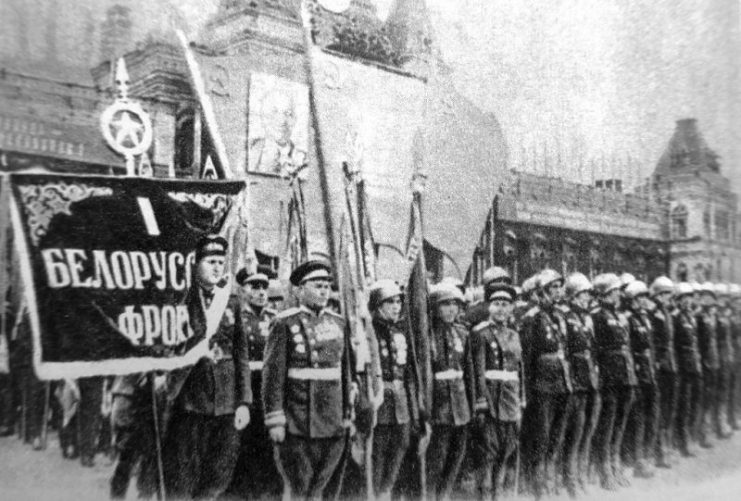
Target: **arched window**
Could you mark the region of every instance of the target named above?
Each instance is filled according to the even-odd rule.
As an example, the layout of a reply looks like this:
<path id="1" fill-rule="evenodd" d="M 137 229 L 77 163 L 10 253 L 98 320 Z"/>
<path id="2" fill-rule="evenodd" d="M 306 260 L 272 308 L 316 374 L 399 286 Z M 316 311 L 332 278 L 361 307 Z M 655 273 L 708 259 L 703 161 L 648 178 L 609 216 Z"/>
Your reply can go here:
<path id="1" fill-rule="evenodd" d="M 687 208 L 683 205 L 677 205 L 671 212 L 671 239 L 678 239 L 687 238 L 687 223 L 688 213 Z"/>
<path id="2" fill-rule="evenodd" d="M 724 240 L 730 240 L 730 220 L 728 211 L 722 210 L 717 210 L 715 216 L 715 224 L 716 228 L 715 235 L 717 239 Z"/>

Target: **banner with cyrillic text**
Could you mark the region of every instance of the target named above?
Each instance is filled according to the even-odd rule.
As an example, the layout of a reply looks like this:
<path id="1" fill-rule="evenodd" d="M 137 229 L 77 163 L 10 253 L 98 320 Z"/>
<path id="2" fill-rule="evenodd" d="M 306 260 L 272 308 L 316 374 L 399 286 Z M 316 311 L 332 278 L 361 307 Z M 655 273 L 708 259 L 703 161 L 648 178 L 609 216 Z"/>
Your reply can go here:
<path id="1" fill-rule="evenodd" d="M 35 368 L 40 379 L 57 379 L 175 369 L 194 362 L 188 351 L 205 334 L 192 330 L 186 301 L 193 279 L 196 241 L 204 234 L 221 232 L 244 182 L 174 180 L 35 174 L 11 174 L 12 189 L 11 211 L 16 247 L 21 257 L 23 284 L 33 339 Z"/>

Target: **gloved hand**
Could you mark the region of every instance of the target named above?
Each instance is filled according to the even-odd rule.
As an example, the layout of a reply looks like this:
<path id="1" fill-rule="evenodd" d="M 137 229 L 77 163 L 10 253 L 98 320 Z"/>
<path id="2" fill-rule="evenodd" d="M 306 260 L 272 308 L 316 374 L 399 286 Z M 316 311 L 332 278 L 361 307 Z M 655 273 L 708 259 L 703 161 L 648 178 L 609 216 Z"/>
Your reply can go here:
<path id="1" fill-rule="evenodd" d="M 285 426 L 276 426 L 269 429 L 269 435 L 272 442 L 277 443 L 282 443 L 285 439 Z"/>
<path id="2" fill-rule="evenodd" d="M 250 420 L 250 414 L 248 406 L 243 404 L 238 407 L 235 412 L 234 423 L 235 428 L 240 431 L 244 429 L 249 424 Z"/>

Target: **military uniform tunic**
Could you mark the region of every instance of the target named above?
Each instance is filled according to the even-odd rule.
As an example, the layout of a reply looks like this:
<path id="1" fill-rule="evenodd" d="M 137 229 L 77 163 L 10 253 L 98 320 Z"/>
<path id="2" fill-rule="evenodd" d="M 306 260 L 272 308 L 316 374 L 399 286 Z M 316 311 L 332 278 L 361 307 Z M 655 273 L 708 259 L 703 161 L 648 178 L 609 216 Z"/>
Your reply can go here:
<path id="1" fill-rule="evenodd" d="M 702 360 L 703 376 L 703 415 L 699 424 L 699 431 L 701 442 L 705 442 L 706 427 L 708 418 L 717 435 L 723 435 L 720 419 L 721 356 L 719 346 L 719 324 L 717 315 L 714 309 L 704 307 L 696 316 L 697 321 L 698 343 Z"/>
<path id="2" fill-rule="evenodd" d="M 594 327 L 590 313 L 573 303 L 566 312 L 568 357 L 572 368 L 572 379 L 574 391 L 574 411 L 567 430 L 567 439 L 564 452 L 565 460 L 565 483 L 568 491 L 573 494 L 578 484 L 586 485 L 592 441 L 601 409 L 599 368 L 597 364 L 594 334 Z"/>
<path id="3" fill-rule="evenodd" d="M 169 399 L 175 398 L 173 416 L 163 451 L 166 473 L 165 477 L 168 495 L 179 498 L 201 498 L 216 497 L 225 491 L 230 482 L 239 450 L 239 434 L 234 425 L 234 412 L 240 405 L 252 405 L 251 377 L 241 321 L 239 301 L 236 296 L 230 296 L 223 305 L 217 298 L 208 303 L 201 288 L 194 285 L 187 300 L 190 322 L 196 335 L 194 339 L 208 344 L 209 356 L 203 357 L 193 367 L 171 372 L 169 384 Z M 208 318 L 218 318 L 216 330 L 207 338 Z M 218 288 L 217 294 L 222 297 L 228 295 L 228 289 Z"/>
<path id="4" fill-rule="evenodd" d="M 430 339 L 431 359 L 433 378 L 433 398 L 430 418 L 432 425 L 432 436 L 427 452 L 427 489 L 441 499 L 447 499 L 452 491 L 466 452 L 468 436 L 468 424 L 471 420 L 473 396 L 473 363 L 470 350 L 468 329 L 461 324 L 455 323 L 447 324 L 437 321 L 432 326 Z"/>
<path id="5" fill-rule="evenodd" d="M 348 351 L 344 338 L 345 322 L 343 318 L 327 309 L 313 311 L 306 306 L 289 309 L 277 315 L 272 324 L 266 345 L 263 369 L 262 394 L 266 428 L 284 426 L 286 430 L 285 442 L 275 444 L 277 461 L 284 481 L 290 488 L 291 497 L 298 499 L 312 499 L 320 497 L 340 461 L 343 450 L 344 420 L 350 418 L 349 386 L 350 382 Z"/>
<path id="6" fill-rule="evenodd" d="M 573 387 L 570 363 L 567 358 L 567 329 L 563 313 L 555 307 L 539 307 L 529 322 L 523 325 L 523 340 L 524 372 L 527 399 L 531 402 L 532 421 L 526 438 L 530 443 L 523 444 L 528 451 L 532 450 L 533 465 L 530 469 L 530 475 L 537 496 L 544 493 L 556 470 L 556 461 L 563 446 L 566 430 L 573 411 L 574 402 L 571 398 Z"/>
<path id="7" fill-rule="evenodd" d="M 634 388 L 637 384 L 634 361 L 631 348 L 628 322 L 625 316 L 612 305 L 604 304 L 592 313 L 601 379 L 603 407 L 596 434 L 597 439 L 596 448 L 597 467 L 603 487 L 614 488 L 615 482 L 623 479 L 620 458 L 624 434 L 634 399 Z"/>
<path id="8" fill-rule="evenodd" d="M 699 347 L 696 321 L 692 312 L 679 309 L 673 313 L 674 328 L 676 339 L 677 360 L 680 373 L 680 379 L 677 414 L 677 432 L 680 452 L 685 455 L 689 454 L 688 448 L 690 435 L 694 433 L 702 417 L 701 397 L 702 393 L 702 362 Z"/>
<path id="9" fill-rule="evenodd" d="M 249 425 L 242 431 L 240 452 L 228 494 L 234 497 L 279 499 L 283 486 L 282 479 L 274 465 L 273 450 L 264 421 L 261 392 L 262 380 L 263 357 L 271 323 L 278 313 L 267 307 L 259 308 L 243 302 L 241 309 L 242 330 L 247 351 L 252 382 L 252 388 L 254 404 L 251 409 L 251 419 Z"/>
<path id="10" fill-rule="evenodd" d="M 372 325 L 378 341 L 381 372 L 384 390 L 384 400 L 377 412 L 377 424 L 373 437 L 373 482 L 376 495 L 386 495 L 392 490 L 397 479 L 406 452 L 409 447 L 412 427 L 416 427 L 419 421 L 419 406 L 418 383 L 414 363 L 412 345 L 409 333 L 398 324 L 384 320 L 376 316 L 373 320 Z"/>
<path id="11" fill-rule="evenodd" d="M 645 473 L 647 465 L 645 461 L 654 457 L 658 434 L 660 402 L 655 357 L 653 324 L 647 311 L 640 309 L 632 309 L 629 314 L 631 345 L 635 362 L 636 373 L 639 384 L 636 393 L 636 400 L 632 409 L 629 423 L 630 441 L 626 443 L 625 449 L 630 457 L 635 461 L 640 474 Z"/>
<path id="12" fill-rule="evenodd" d="M 471 350 L 473 354 L 475 381 L 476 410 L 483 419 L 479 419 L 475 444 L 473 451 L 478 494 L 479 499 L 488 499 L 490 493 L 494 500 L 502 490 L 508 460 L 516 453 L 518 442 L 518 429 L 525 400 L 523 381 L 523 369 L 522 348 L 518 333 L 504 325 L 486 321 L 476 326 L 471 333 Z"/>

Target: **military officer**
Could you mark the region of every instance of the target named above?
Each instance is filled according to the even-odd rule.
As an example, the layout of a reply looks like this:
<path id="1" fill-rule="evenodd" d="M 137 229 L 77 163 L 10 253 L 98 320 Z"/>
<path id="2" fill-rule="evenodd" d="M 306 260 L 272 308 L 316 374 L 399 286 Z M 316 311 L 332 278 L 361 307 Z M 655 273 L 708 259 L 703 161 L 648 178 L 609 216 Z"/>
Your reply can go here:
<path id="1" fill-rule="evenodd" d="M 290 281 L 297 289 L 300 306 L 287 309 L 276 316 L 270 329 L 264 356 L 262 394 L 266 426 L 273 444 L 277 466 L 292 499 L 319 499 L 341 460 L 345 446 L 345 435 L 351 424 L 349 345 L 345 341 L 345 319 L 326 308 L 330 294 L 332 277 L 329 265 L 321 260 L 311 260 L 300 265 L 290 274 Z"/>
<path id="2" fill-rule="evenodd" d="M 379 356 L 384 392 L 383 402 L 378 410 L 372 445 L 373 486 L 377 499 L 390 499 L 392 490 L 396 482 L 403 461 L 411 442 L 411 434 L 416 431 L 422 419 L 419 412 L 419 382 L 417 378 L 412 341 L 407 329 L 399 323 L 402 305 L 402 293 L 398 285 L 391 280 L 379 280 L 370 287 L 368 310 L 372 316 L 372 323 L 379 347 Z"/>
<path id="3" fill-rule="evenodd" d="M 249 274 L 243 267 L 236 275 L 241 308 L 240 314 L 249 358 L 254 403 L 250 423 L 242 434 L 240 451 L 229 492 L 236 497 L 250 498 L 279 498 L 282 491 L 282 480 L 273 462 L 273 449 L 268 437 L 268 433 L 265 427 L 261 395 L 263 356 L 268 337 L 270 323 L 278 313 L 268 307 L 268 297 L 269 277 L 262 273 Z"/>
<path id="4" fill-rule="evenodd" d="M 191 327 L 199 344 L 192 349 L 203 355 L 193 367 L 171 372 L 167 397 L 174 402 L 174 410 L 163 453 L 166 466 L 166 484 L 168 495 L 177 498 L 216 498 L 225 491 L 230 482 L 239 450 L 239 432 L 246 427 L 250 419 L 249 407 L 252 403 L 252 394 L 248 352 L 241 320 L 241 309 L 238 298 L 231 294 L 231 282 L 224 276 L 227 241 L 219 236 L 204 236 L 197 243 L 195 281 L 186 299 Z"/>
<path id="5" fill-rule="evenodd" d="M 476 479 L 478 499 L 497 499 L 502 493 L 507 462 L 516 454 L 519 440 L 519 427 L 523 409 L 526 405 L 523 381 L 522 347 L 518 333 L 509 327 L 515 295 L 514 289 L 509 284 L 499 283 L 490 289 L 489 302 L 490 318 L 474 327 L 470 340 L 474 369 L 475 405 L 478 440 L 474 449 L 476 470 Z"/>
<path id="6" fill-rule="evenodd" d="M 526 394 L 532 405 L 532 419 L 529 439 L 531 443 L 525 448 L 533 454 L 530 477 L 537 499 L 548 492 L 548 482 L 555 482 L 557 474 L 556 462 L 562 448 L 566 429 L 573 406 L 571 395 L 573 391 L 570 366 L 566 356 L 567 346 L 566 322 L 561 311 L 556 306 L 561 299 L 564 280 L 555 270 L 545 269 L 539 275 L 540 304 L 532 319 L 523 330 L 523 356 L 525 371 Z"/>
<path id="7" fill-rule="evenodd" d="M 648 310 L 651 306 L 649 298 L 649 289 L 643 281 L 635 280 L 627 285 L 624 290 L 625 297 L 628 301 L 628 316 L 630 339 L 638 382 L 636 389 L 636 398 L 630 416 L 628 438 L 624 444 L 624 457 L 628 458 L 634 466 L 635 477 L 651 478 L 654 474 L 651 468 L 656 460 L 655 451 L 659 422 L 660 401 L 656 369 L 653 326 Z"/>
<path id="8" fill-rule="evenodd" d="M 662 468 L 670 468 L 667 458 L 667 450 L 674 442 L 674 437 L 679 381 L 677 358 L 675 351 L 675 340 L 674 325 L 671 314 L 671 305 L 674 283 L 668 277 L 660 276 L 653 281 L 650 288 L 650 294 L 655 306 L 650 315 L 653 327 L 655 355 L 660 402 L 660 419 L 659 432 L 656 444 L 656 466 Z"/>
<path id="9" fill-rule="evenodd" d="M 470 306 L 464 317 L 463 322 L 472 327 L 483 321 L 488 319 L 488 303 L 486 299 L 492 285 L 501 283 L 512 284 L 512 279 L 508 271 L 498 266 L 494 266 L 485 270 L 482 278 L 484 289 L 484 296 L 482 301 Z"/>
<path id="10" fill-rule="evenodd" d="M 433 378 L 433 396 L 430 418 L 432 426 L 432 433 L 427 453 L 427 489 L 435 498 L 441 500 L 449 498 L 465 456 L 468 437 L 468 424 L 472 416 L 473 388 L 473 364 L 468 343 L 468 329 L 456 321 L 464 298 L 459 288 L 449 283 L 442 283 L 431 291 L 430 297 L 433 319 L 430 339 L 431 359 Z"/>
<path id="11" fill-rule="evenodd" d="M 701 285 L 700 294 L 700 308 L 696 315 L 698 330 L 698 339 L 703 367 L 703 412 L 699 427 L 700 439 L 700 446 L 707 448 L 712 447 L 708 439 L 708 425 L 712 428 L 718 438 L 728 438 L 721 428 L 720 413 L 721 400 L 720 395 L 720 380 L 721 362 L 719 344 L 719 324 L 717 312 L 717 304 L 714 284 L 706 282 Z"/>
<path id="12" fill-rule="evenodd" d="M 596 276 L 593 283 L 599 302 L 599 307 L 592 313 L 602 389 L 603 407 L 596 434 L 598 439 L 595 445 L 598 471 L 602 487 L 608 490 L 616 490 L 617 484 L 628 485 L 627 479 L 623 475 L 620 457 L 625 428 L 634 399 L 634 390 L 637 383 L 629 336 L 627 319 L 618 309 L 621 298 L 621 283 L 616 274 L 606 273 Z"/>
<path id="13" fill-rule="evenodd" d="M 592 299 L 592 284 L 586 276 L 580 273 L 574 273 L 567 277 L 565 284 L 565 292 L 569 302 L 566 315 L 568 355 L 572 370 L 574 413 L 567 433 L 564 479 L 567 490 L 572 497 L 576 495 L 577 487 L 585 490 L 590 461 L 592 439 L 597 425 L 601 409 L 601 397 L 599 391 L 599 369 L 596 362 L 594 340 L 594 329 L 589 309 Z"/>
<path id="14" fill-rule="evenodd" d="M 677 414 L 677 435 L 679 452 L 685 457 L 694 457 L 689 448 L 690 438 L 696 438 L 695 429 L 699 420 L 701 408 L 702 384 L 702 363 L 698 344 L 697 325 L 693 309 L 693 300 L 694 290 L 688 282 L 682 282 L 677 285 L 675 296 L 677 308 L 672 315 L 674 326 L 676 349 L 680 381 L 679 386 Z"/>

